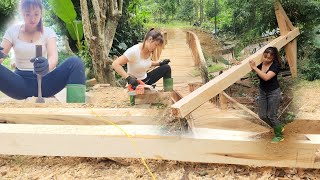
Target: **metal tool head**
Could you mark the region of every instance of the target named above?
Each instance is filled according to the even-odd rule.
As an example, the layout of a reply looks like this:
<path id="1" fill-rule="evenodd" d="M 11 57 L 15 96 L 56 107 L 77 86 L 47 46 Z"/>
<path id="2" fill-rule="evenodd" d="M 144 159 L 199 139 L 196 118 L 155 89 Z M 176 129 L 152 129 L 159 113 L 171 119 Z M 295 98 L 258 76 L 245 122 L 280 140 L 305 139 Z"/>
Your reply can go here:
<path id="1" fill-rule="evenodd" d="M 45 102 L 44 98 L 41 97 L 37 97 L 36 102 L 37 103 L 45 103 Z"/>

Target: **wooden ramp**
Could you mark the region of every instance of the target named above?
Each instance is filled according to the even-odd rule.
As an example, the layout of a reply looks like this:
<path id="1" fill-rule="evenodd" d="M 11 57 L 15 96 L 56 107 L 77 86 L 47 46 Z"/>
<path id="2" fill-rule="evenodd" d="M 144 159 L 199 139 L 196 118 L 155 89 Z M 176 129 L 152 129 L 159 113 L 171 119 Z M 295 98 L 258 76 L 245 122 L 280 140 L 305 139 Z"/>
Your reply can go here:
<path id="1" fill-rule="evenodd" d="M 199 74 L 199 70 L 197 66 L 193 57 L 192 52 L 187 43 L 186 36 L 186 31 L 182 31 L 181 29 L 175 29 L 170 31 L 168 35 L 168 43 L 163 50 L 159 59 L 163 59 L 167 58 L 171 60 L 170 65 L 172 69 L 172 76 L 174 80 L 174 89 L 180 96 L 184 97 L 191 93 L 188 84 L 191 83 L 201 83 L 202 80 Z M 203 104 L 192 113 L 192 122 L 191 126 L 197 128 L 207 128 L 231 130 L 236 130 L 256 132 L 265 132 L 269 130 L 247 120 L 253 117 L 250 117 L 244 112 L 240 110 L 221 110 L 211 103 L 207 102 Z M 162 87 L 162 80 L 157 83 L 157 87 Z"/>
<path id="2" fill-rule="evenodd" d="M 187 88 L 187 83 L 190 82 L 201 82 L 201 78 L 198 76 L 196 76 L 197 67 L 195 65 L 192 55 L 191 51 L 186 42 L 186 32 L 180 29 L 175 29 L 171 31 L 173 32 L 168 33 L 168 42 L 161 54 L 160 59 L 166 59 L 166 58 L 171 60 L 170 64 L 172 71 L 172 75 L 174 82 L 174 87 L 182 86 L 186 86 Z M 162 87 L 162 81 L 157 82 L 157 86 Z"/>

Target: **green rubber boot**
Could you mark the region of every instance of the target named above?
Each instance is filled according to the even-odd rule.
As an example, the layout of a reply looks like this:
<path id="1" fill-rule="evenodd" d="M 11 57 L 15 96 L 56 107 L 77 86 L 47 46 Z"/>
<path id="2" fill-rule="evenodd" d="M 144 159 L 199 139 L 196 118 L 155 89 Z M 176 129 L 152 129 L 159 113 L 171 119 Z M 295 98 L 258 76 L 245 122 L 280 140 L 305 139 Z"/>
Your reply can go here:
<path id="1" fill-rule="evenodd" d="M 283 133 L 282 133 L 284 129 L 282 125 L 279 125 L 274 128 L 274 133 L 275 135 L 273 139 L 272 138 L 272 143 L 277 143 L 284 140 Z"/>
<path id="2" fill-rule="evenodd" d="M 164 90 L 165 92 L 170 91 L 174 90 L 173 89 L 173 78 L 165 78 L 167 79 L 163 79 L 163 84 Z"/>

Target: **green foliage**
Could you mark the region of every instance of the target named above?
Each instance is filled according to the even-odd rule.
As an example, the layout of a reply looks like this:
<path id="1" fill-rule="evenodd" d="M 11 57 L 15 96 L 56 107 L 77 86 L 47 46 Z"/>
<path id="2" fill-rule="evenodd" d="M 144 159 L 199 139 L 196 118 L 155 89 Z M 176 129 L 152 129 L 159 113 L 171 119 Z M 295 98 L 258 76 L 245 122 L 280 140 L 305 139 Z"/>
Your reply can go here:
<path id="1" fill-rule="evenodd" d="M 86 75 L 87 79 L 95 78 L 94 77 L 94 71 L 92 61 L 92 59 L 89 53 L 89 48 L 86 42 L 87 41 L 82 41 L 83 45 L 82 43 L 82 51 L 79 51 L 77 55 L 81 58 L 85 65 L 86 71 Z"/>
<path id="2" fill-rule="evenodd" d="M 223 70 L 225 69 L 225 67 L 221 65 L 217 64 L 214 64 L 208 67 L 208 72 L 211 73 Z"/>
<path id="3" fill-rule="evenodd" d="M 217 9 L 215 9 L 215 0 L 208 0 L 205 4 L 205 13 L 209 20 L 210 19 L 214 17 L 214 16 L 219 14 L 221 10 L 221 6 L 220 6 L 221 4 L 218 0 L 217 2 L 217 6 L 216 4 Z"/>
<path id="4" fill-rule="evenodd" d="M 66 26 L 68 31 L 70 35 L 73 40 L 77 41 L 82 39 L 84 34 L 83 29 L 83 25 L 81 20 L 75 20 L 71 23 L 66 23 Z"/>
<path id="5" fill-rule="evenodd" d="M 308 60 L 305 60 L 304 64 L 301 65 L 301 72 L 303 76 L 306 80 L 312 81 L 318 79 L 320 79 L 320 48 L 316 48 L 315 50 L 310 52 L 310 54 L 305 57 Z"/>
<path id="6" fill-rule="evenodd" d="M 12 70 L 10 62 L 10 58 L 5 58 L 1 64 L 7 68 L 11 70 Z"/>
<path id="7" fill-rule="evenodd" d="M 285 118 L 284 116 L 283 123 L 286 124 L 287 124 L 293 121 L 294 120 L 296 116 L 294 112 L 289 111 L 288 113 L 287 111 Z"/>
<path id="8" fill-rule="evenodd" d="M 0 31 L 2 31 L 6 29 L 7 24 L 17 13 L 17 8 L 19 0 L 1 0 L 0 3 Z"/>
<path id="9" fill-rule="evenodd" d="M 18 0 L 1 0 L 0 3 L 0 10 L 2 15 L 7 15 L 7 16 L 11 14 L 9 13 L 12 13 L 17 6 Z"/>
<path id="10" fill-rule="evenodd" d="M 71 0 L 48 0 L 48 2 L 51 7 L 53 11 L 62 21 L 66 23 L 66 27 L 72 39 L 77 41 L 77 47 L 79 51 L 82 51 L 82 44 L 81 40 L 83 37 L 83 28 L 82 21 L 80 21 L 76 20 L 77 14 L 75 10 L 75 8 Z"/>
<path id="11" fill-rule="evenodd" d="M 190 23 L 184 21 L 180 21 L 174 20 L 175 21 L 171 21 L 168 23 L 164 24 L 155 22 L 151 23 L 144 24 L 146 25 L 144 26 L 157 28 L 159 29 L 163 28 L 167 29 L 180 28 L 185 29 L 193 27 L 190 24 Z"/>
<path id="12" fill-rule="evenodd" d="M 48 0 L 48 2 L 50 5 L 55 14 L 63 21 L 66 23 L 71 23 L 76 19 L 77 15 L 72 2 L 71 0 Z"/>
<path id="13" fill-rule="evenodd" d="M 169 22 L 170 18 L 173 20 L 176 14 L 178 5 L 179 2 L 175 0 L 148 0 L 143 3 L 143 11 L 147 11 L 149 13 L 153 16 L 152 19 L 161 23 L 164 23 Z"/>
<path id="14" fill-rule="evenodd" d="M 259 84 L 259 79 L 257 75 L 254 71 L 250 71 L 252 72 L 248 73 L 248 77 L 250 78 L 252 83 L 254 86 L 258 86 Z"/>
<path id="15" fill-rule="evenodd" d="M 208 31 L 212 31 L 214 28 L 214 22 L 212 21 L 205 21 L 207 22 L 203 22 L 201 25 L 201 28 L 207 30 Z"/>
<path id="16" fill-rule="evenodd" d="M 136 15 L 136 13 L 140 12 L 139 9 L 141 5 L 139 0 L 130 0 L 132 1 L 126 0 L 124 3 L 123 9 L 125 9 L 121 18 L 119 22 L 113 42 L 113 44 L 109 55 L 111 56 L 116 55 L 114 56 L 119 56 L 123 54 L 126 49 L 142 41 L 146 30 L 143 25 L 143 24 L 146 19 L 146 17 L 140 15 Z"/>
<path id="17" fill-rule="evenodd" d="M 194 6 L 195 5 L 193 1 L 194 0 L 186 0 L 182 1 L 180 8 L 178 10 L 177 18 L 181 20 L 182 20 L 192 23 L 192 21 L 195 15 Z"/>
<path id="18" fill-rule="evenodd" d="M 313 34 L 313 42 L 312 42 L 316 48 L 320 48 L 320 25 L 316 26 L 318 27 L 315 27 L 312 34 Z"/>

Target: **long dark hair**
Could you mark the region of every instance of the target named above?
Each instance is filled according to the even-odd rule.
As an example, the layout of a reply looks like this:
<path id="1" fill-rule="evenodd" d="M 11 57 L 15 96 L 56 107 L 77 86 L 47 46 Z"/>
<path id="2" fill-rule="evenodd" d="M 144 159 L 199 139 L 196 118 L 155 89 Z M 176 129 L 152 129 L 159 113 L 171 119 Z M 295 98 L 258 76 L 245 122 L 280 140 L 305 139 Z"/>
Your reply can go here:
<path id="1" fill-rule="evenodd" d="M 21 0 L 21 10 L 28 10 L 32 7 L 36 7 L 40 8 L 42 14 L 43 11 L 43 7 L 42 2 L 41 0 Z M 42 34 L 43 32 L 43 25 L 42 16 L 37 26 L 37 30 L 41 32 Z"/>
<path id="2" fill-rule="evenodd" d="M 275 47 L 268 47 L 268 49 L 267 47 L 263 53 L 264 54 L 270 54 L 273 58 L 273 62 L 277 63 L 278 65 L 278 66 L 282 67 L 282 63 L 279 53 L 278 49 Z"/>
<path id="3" fill-rule="evenodd" d="M 163 41 L 163 36 L 160 31 L 158 31 L 153 28 L 151 28 L 145 36 L 143 43 L 143 49 L 145 46 L 146 39 L 147 41 L 151 36 L 153 41 L 157 41 L 161 44 L 163 44 L 164 40 Z"/>

